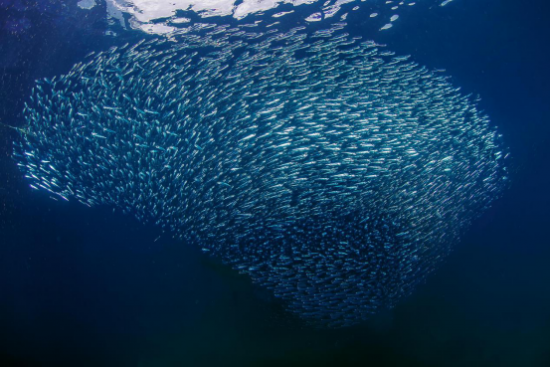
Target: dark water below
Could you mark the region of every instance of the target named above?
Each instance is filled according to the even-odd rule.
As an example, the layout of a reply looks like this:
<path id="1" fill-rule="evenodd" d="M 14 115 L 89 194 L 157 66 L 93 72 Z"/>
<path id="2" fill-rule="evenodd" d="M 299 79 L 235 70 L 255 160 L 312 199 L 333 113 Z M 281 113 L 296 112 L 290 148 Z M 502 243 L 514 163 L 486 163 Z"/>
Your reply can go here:
<path id="1" fill-rule="evenodd" d="M 401 22 L 395 32 L 375 34 L 376 40 L 399 54 L 411 54 L 418 63 L 434 68 L 444 68 L 465 91 L 482 95 L 481 105 L 499 127 L 513 155 L 511 170 L 512 187 L 471 227 L 456 250 L 426 284 L 392 311 L 380 314 L 362 326 L 338 330 L 312 330 L 285 314 L 269 295 L 251 286 L 248 281 L 160 232 L 108 208 L 88 208 L 76 203 L 57 202 L 29 188 L 10 159 L 13 132 L 0 130 L 0 366 L 308 366 L 550 366 L 550 164 L 550 74 L 548 70 L 550 25 L 547 20 L 550 7 L 545 1 L 455 0 L 446 12 L 422 12 Z M 16 1 L 0 0 L 0 121 L 16 125 L 21 124 L 21 110 L 35 79 L 63 73 L 92 49 L 103 49 L 123 39 L 102 36 L 105 26 L 99 8 L 78 17 L 60 3 L 45 1 L 24 12 L 13 7 Z M 349 17 L 349 34 L 362 34 L 364 23 Z"/>

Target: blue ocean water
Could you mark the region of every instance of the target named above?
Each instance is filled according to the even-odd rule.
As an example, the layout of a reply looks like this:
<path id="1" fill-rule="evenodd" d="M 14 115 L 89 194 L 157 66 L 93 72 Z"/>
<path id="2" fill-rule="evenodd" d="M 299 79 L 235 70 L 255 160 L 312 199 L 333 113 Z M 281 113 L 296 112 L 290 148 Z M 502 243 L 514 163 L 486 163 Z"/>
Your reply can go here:
<path id="1" fill-rule="evenodd" d="M 370 12 L 349 14 L 347 32 L 383 43 L 398 54 L 411 54 L 414 60 L 431 68 L 443 68 L 464 92 L 482 95 L 480 104 L 503 135 L 512 155 L 510 166 L 511 187 L 469 229 L 451 255 L 412 296 L 403 300 L 395 309 L 380 314 L 357 326 L 336 330 L 314 330 L 287 314 L 270 294 L 249 284 L 246 278 L 173 239 L 153 225 L 144 225 L 112 208 L 88 208 L 76 202 L 55 201 L 40 192 L 31 190 L 12 160 L 12 144 L 18 134 L 4 128 L 0 135 L 0 366 L 242 366 L 299 365 L 448 366 L 550 366 L 550 251 L 547 246 L 549 190 L 549 82 L 547 40 L 550 27 L 545 20 L 549 5 L 541 1 L 532 2 L 455 0 L 444 8 L 423 8 L 404 15 L 392 29 L 380 33 L 366 21 Z M 119 31 L 116 37 L 105 35 L 107 25 L 101 6 L 85 12 L 63 2 L 0 1 L 0 122 L 22 127 L 22 110 L 36 79 L 62 74 L 91 51 L 139 40 L 137 33 Z"/>

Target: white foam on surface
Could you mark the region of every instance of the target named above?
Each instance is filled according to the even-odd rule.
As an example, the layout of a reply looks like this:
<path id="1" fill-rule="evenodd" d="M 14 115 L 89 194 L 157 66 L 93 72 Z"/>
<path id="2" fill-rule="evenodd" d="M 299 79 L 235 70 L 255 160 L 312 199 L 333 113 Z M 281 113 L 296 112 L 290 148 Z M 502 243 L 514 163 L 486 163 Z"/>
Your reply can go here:
<path id="1" fill-rule="evenodd" d="M 82 0 L 77 3 L 77 6 L 83 9 L 89 10 L 96 6 L 97 4 L 95 0 Z"/>
<path id="2" fill-rule="evenodd" d="M 243 19 L 250 15 L 260 13 L 277 8 L 283 4 L 289 4 L 295 6 L 317 3 L 323 3 L 319 0 L 245 0 L 241 1 L 235 0 L 105 0 L 107 7 L 108 19 L 112 20 L 117 19 L 125 29 L 126 23 L 123 14 L 130 15 L 129 23 L 132 28 L 141 30 L 148 33 L 163 34 L 169 33 L 178 29 L 168 24 L 186 23 L 188 18 L 177 17 L 177 11 L 192 11 L 202 18 L 208 18 L 216 16 L 230 16 L 237 19 Z M 97 5 L 96 0 L 81 0 L 77 5 L 83 9 L 90 9 Z M 338 9 L 342 3 L 351 2 L 355 0 L 337 0 L 335 5 Z M 277 13 L 274 17 L 292 13 L 289 11 Z M 169 19 L 166 23 L 158 20 Z"/>
<path id="3" fill-rule="evenodd" d="M 192 23 L 191 19 L 177 11 L 194 12 L 199 18 L 226 17 L 232 17 L 239 20 L 255 15 L 264 15 L 276 18 L 295 12 L 287 6 L 316 5 L 308 7 L 310 13 L 303 16 L 301 20 L 307 23 L 316 22 L 332 18 L 341 11 L 343 6 L 349 3 L 355 3 L 356 6 L 341 12 L 360 9 L 357 4 L 366 0 L 209 0 L 80 0 L 77 5 L 83 9 L 91 9 L 102 1 L 106 3 L 108 21 L 112 24 L 118 21 L 125 29 L 129 27 L 153 34 L 168 34 L 177 30 L 182 30 L 180 24 L 188 24 Z M 372 18 L 380 14 L 384 14 L 381 31 L 390 28 L 389 23 L 394 22 L 400 18 L 396 11 L 402 6 L 416 4 L 412 2 L 400 2 L 377 0 L 370 0 L 368 6 L 374 5 L 374 12 L 369 16 Z M 429 0 L 440 6 L 445 6 L 454 0 Z M 278 11 L 274 10 L 271 14 L 266 12 L 278 8 L 282 5 L 287 5 Z M 346 19 L 347 13 L 340 16 L 341 20 Z M 385 10 L 389 13 L 379 13 Z"/>

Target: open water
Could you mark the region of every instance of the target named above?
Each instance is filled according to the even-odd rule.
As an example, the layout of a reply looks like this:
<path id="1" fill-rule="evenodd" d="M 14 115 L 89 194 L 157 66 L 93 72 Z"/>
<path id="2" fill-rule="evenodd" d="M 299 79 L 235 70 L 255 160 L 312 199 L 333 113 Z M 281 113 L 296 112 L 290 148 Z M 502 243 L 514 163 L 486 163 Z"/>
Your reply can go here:
<path id="1" fill-rule="evenodd" d="M 544 18 L 550 8 L 543 0 L 527 3 L 509 0 L 273 2 L 237 1 L 48 1 L 0 0 L 0 366 L 550 366 L 550 251 L 548 247 L 550 163 L 548 41 L 550 27 Z"/>

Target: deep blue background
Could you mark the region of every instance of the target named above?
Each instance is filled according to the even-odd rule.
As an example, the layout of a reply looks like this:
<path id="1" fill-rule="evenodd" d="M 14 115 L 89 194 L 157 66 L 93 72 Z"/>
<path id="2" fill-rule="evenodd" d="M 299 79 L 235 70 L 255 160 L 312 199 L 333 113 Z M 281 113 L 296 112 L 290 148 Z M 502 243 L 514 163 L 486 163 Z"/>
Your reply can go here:
<path id="1" fill-rule="evenodd" d="M 274 365 L 357 366 L 550 366 L 550 71 L 550 23 L 547 19 L 550 9 L 546 1 L 456 0 L 445 8 L 429 9 L 418 0 L 417 9 L 406 9 L 393 29 L 372 34 L 367 12 L 355 12 L 349 15 L 349 34 L 370 34 L 399 54 L 411 54 L 417 62 L 435 68 L 445 68 L 462 90 L 482 95 L 482 105 L 503 134 L 511 152 L 512 187 L 470 229 L 452 255 L 418 292 L 392 310 L 359 327 L 333 331 L 310 330 L 284 314 L 264 293 L 251 287 L 247 280 L 200 255 L 196 250 L 162 235 L 155 226 L 145 226 L 109 208 L 89 208 L 73 203 L 59 202 L 29 188 L 9 157 L 15 133 L 0 129 L 0 366 L 269 366 Z M 131 36 L 112 38 L 102 36 L 106 26 L 101 7 L 82 13 L 60 1 L 32 1 L 0 0 L 0 121 L 20 126 L 22 106 L 36 78 L 63 73 L 92 49 L 104 49 Z"/>

